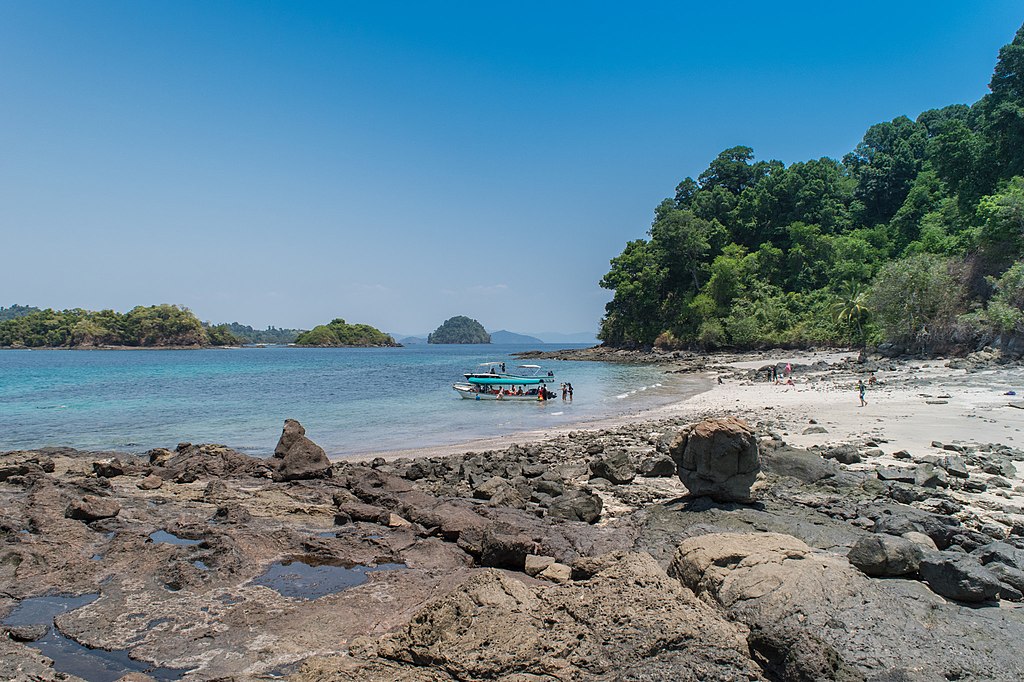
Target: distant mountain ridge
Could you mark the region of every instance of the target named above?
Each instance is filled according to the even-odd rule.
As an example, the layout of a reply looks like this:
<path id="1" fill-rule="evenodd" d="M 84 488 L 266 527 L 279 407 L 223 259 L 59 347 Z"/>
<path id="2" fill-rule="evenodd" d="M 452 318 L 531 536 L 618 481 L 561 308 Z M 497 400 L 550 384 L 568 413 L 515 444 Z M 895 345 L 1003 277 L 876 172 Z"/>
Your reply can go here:
<path id="1" fill-rule="evenodd" d="M 531 335 L 542 339 L 546 343 L 579 343 L 596 345 L 600 342 L 597 337 L 596 332 L 578 332 L 572 333 L 550 332 L 530 332 Z"/>
<path id="2" fill-rule="evenodd" d="M 538 338 L 532 336 L 511 332 L 506 330 L 490 331 L 491 338 L 491 342 L 495 344 L 518 345 L 529 345 L 544 344 L 545 342 Z"/>

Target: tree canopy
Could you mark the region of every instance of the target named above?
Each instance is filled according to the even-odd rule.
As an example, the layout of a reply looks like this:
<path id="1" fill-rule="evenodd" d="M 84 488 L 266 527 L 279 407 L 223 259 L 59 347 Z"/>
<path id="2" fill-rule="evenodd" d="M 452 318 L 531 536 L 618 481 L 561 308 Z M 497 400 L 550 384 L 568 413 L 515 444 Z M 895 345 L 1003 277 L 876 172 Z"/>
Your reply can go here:
<path id="1" fill-rule="evenodd" d="M 738 145 L 722 151 L 697 178 L 679 181 L 674 195 L 657 205 L 647 238 L 628 242 L 600 283 L 615 293 L 607 305 L 599 337 L 611 346 L 651 346 L 743 347 L 891 342 L 928 349 L 967 344 L 1016 329 L 1024 317 L 1018 296 L 1024 239 L 1024 33 L 1024 26 L 1000 52 L 987 95 L 971 106 L 959 104 L 920 113 L 915 120 L 904 116 L 870 126 L 855 149 L 841 159 L 821 158 L 790 164 L 756 159 L 753 148 Z"/>
<path id="2" fill-rule="evenodd" d="M 294 344 L 301 346 L 334 347 L 393 347 L 398 345 L 392 337 L 369 325 L 363 324 L 348 324 L 343 318 L 337 318 L 325 325 L 318 325 L 309 331 L 300 333 L 296 339 Z"/>
<path id="3" fill-rule="evenodd" d="M 206 329 L 190 310 L 184 306 L 164 304 L 151 306 L 138 306 L 123 314 L 112 310 L 90 311 L 77 308 L 57 311 L 50 309 L 32 311 L 0 322 L 0 347 L 61 347 L 72 348 L 106 346 L 151 347 L 185 346 L 233 345 L 239 342 L 225 329 Z"/>

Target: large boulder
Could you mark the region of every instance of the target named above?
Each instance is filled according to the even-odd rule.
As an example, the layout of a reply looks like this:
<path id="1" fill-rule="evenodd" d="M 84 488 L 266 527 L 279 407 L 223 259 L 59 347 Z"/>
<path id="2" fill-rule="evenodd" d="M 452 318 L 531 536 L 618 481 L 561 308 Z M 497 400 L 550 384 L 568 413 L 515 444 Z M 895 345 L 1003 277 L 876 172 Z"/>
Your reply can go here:
<path id="1" fill-rule="evenodd" d="M 121 508 L 120 504 L 114 499 L 85 494 L 81 499 L 72 502 L 67 508 L 64 515 L 68 518 L 89 522 L 117 516 L 120 512 Z"/>
<path id="2" fill-rule="evenodd" d="M 590 469 L 593 476 L 599 478 L 603 478 L 616 485 L 632 483 L 636 476 L 636 470 L 628 453 L 620 449 L 616 449 L 605 453 L 590 464 Z"/>
<path id="3" fill-rule="evenodd" d="M 331 477 L 332 464 L 323 449 L 306 436 L 304 427 L 296 420 L 287 419 L 274 453 L 275 463 L 274 480 L 287 481 Z"/>
<path id="4" fill-rule="evenodd" d="M 96 461 L 92 462 L 93 471 L 97 476 L 105 478 L 112 478 L 126 474 L 126 468 L 124 463 L 122 463 L 120 459 L 116 458 Z"/>
<path id="5" fill-rule="evenodd" d="M 1000 581 L 989 570 L 982 566 L 977 557 L 956 552 L 937 552 L 925 556 L 920 565 L 921 576 L 935 593 L 954 600 L 966 602 L 979 602 L 991 600 L 1001 591 Z"/>
<path id="6" fill-rule="evenodd" d="M 596 523 L 600 518 L 603 507 L 603 502 L 599 496 L 589 491 L 575 489 L 571 489 L 553 500 L 548 509 L 548 514 L 551 518 L 590 523 Z"/>
<path id="7" fill-rule="evenodd" d="M 906 575 L 918 572 L 924 549 L 918 544 L 905 538 L 884 534 L 873 534 L 861 538 L 853 546 L 847 556 L 848 561 L 868 575 L 881 577 Z"/>
<path id="8" fill-rule="evenodd" d="M 673 459 L 667 455 L 657 454 L 646 458 L 641 461 L 638 467 L 638 472 L 640 476 L 647 477 L 669 477 L 675 475 L 676 471 L 676 465 Z"/>
<path id="9" fill-rule="evenodd" d="M 860 463 L 862 458 L 857 448 L 853 445 L 845 444 L 828 449 L 821 455 L 826 459 L 831 459 L 846 465 Z"/>
<path id="10" fill-rule="evenodd" d="M 744 421 L 732 417 L 705 420 L 680 433 L 670 446 L 670 453 L 678 464 L 678 476 L 692 496 L 707 496 L 719 502 L 751 502 L 753 497 L 751 488 L 757 479 L 761 468 L 758 448 L 754 433 Z"/>
<path id="11" fill-rule="evenodd" d="M 826 460 L 816 452 L 794 448 L 774 441 L 761 450 L 760 456 L 765 473 L 786 477 L 794 478 L 805 483 L 815 483 L 822 480 L 835 477 L 839 472 L 839 468 L 835 461 Z"/>

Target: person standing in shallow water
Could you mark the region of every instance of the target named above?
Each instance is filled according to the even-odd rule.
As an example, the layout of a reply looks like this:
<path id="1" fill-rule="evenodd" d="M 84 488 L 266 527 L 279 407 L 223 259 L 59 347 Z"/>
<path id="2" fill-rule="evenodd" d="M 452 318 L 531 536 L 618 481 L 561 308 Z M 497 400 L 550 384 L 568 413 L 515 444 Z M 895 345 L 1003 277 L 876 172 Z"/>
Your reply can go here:
<path id="1" fill-rule="evenodd" d="M 858 380 L 858 386 L 860 402 L 860 407 L 866 406 L 867 402 L 865 399 L 866 386 L 862 378 Z"/>
<path id="2" fill-rule="evenodd" d="M 573 399 L 573 388 L 571 383 L 567 383 L 568 397 L 570 401 Z"/>

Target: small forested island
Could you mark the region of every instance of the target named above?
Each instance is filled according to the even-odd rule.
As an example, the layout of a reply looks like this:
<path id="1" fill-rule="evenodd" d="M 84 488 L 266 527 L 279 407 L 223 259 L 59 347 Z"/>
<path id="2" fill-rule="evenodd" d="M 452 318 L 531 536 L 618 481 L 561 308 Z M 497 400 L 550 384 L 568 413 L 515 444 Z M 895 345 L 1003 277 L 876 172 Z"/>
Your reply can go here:
<path id="1" fill-rule="evenodd" d="M 41 310 L 37 307 L 14 304 L 8 307 L 0 306 L 0 322 L 24 316 L 34 312 L 38 312 Z"/>
<path id="2" fill-rule="evenodd" d="M 1001 49 L 988 94 L 971 106 L 957 104 L 871 126 L 855 149 L 840 161 L 824 157 L 786 166 L 780 161 L 755 161 L 752 149 L 741 145 L 723 151 L 696 180 L 688 177 L 655 210 L 648 238 L 629 242 L 599 284 L 614 291 L 598 335 L 605 345 L 619 347 L 735 347 L 885 344 L 905 350 L 943 352 L 1001 342 L 1024 333 L 1024 88 L 1024 27 Z"/>
<path id="3" fill-rule="evenodd" d="M 78 308 L 66 310 L 38 309 L 25 306 L 12 306 L 2 311 L 17 313 L 0 322 L 0 347 L 51 348 L 143 347 L 148 348 L 173 347 L 202 347 L 214 345 L 237 345 L 240 341 L 223 325 L 207 327 L 185 306 L 162 304 L 150 306 L 138 306 L 124 314 L 112 310 L 90 311 Z"/>
<path id="4" fill-rule="evenodd" d="M 397 347 L 401 346 L 391 336 L 369 325 L 363 324 L 348 324 L 343 318 L 337 318 L 325 325 L 319 325 L 308 331 L 300 333 L 295 341 L 295 345 L 311 347 Z"/>
<path id="5" fill-rule="evenodd" d="M 428 344 L 491 344 L 491 337 L 479 322 L 466 316 L 456 316 L 447 320 L 432 333 L 428 335 Z"/>
<path id="6" fill-rule="evenodd" d="M 294 343 L 298 336 L 305 330 L 280 328 L 269 326 L 265 330 L 256 329 L 251 326 L 235 322 L 219 325 L 224 327 L 232 334 L 243 343 L 254 344 L 287 344 Z"/>

